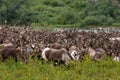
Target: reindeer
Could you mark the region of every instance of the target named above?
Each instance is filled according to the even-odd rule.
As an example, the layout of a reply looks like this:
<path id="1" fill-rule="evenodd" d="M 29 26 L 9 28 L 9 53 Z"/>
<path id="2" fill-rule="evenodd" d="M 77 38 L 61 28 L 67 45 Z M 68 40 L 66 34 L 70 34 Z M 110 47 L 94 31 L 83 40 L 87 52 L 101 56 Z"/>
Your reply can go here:
<path id="1" fill-rule="evenodd" d="M 51 60 L 55 62 L 56 62 L 60 63 L 58 64 L 63 63 L 67 65 L 71 60 L 78 60 L 79 56 L 77 53 L 78 52 L 73 51 L 75 52 L 69 53 L 68 52 L 65 48 L 58 49 L 46 48 L 45 48 L 42 53 L 42 58 L 45 60 Z"/>
<path id="2" fill-rule="evenodd" d="M 11 57 L 17 62 L 20 57 L 22 56 L 21 53 L 20 49 L 17 49 L 13 47 L 6 47 L 2 49 L 1 48 L 0 53 L 1 59 L 3 62 L 7 59 Z"/>
<path id="3" fill-rule="evenodd" d="M 89 47 L 88 49 L 88 53 L 91 59 L 95 60 L 96 61 L 101 61 L 103 58 L 105 51 L 101 48 L 96 48 L 95 50 Z"/>
<path id="4" fill-rule="evenodd" d="M 9 47 L 14 45 L 11 43 L 4 43 L 2 44 L 1 45 L 1 46 L 5 47 Z"/>

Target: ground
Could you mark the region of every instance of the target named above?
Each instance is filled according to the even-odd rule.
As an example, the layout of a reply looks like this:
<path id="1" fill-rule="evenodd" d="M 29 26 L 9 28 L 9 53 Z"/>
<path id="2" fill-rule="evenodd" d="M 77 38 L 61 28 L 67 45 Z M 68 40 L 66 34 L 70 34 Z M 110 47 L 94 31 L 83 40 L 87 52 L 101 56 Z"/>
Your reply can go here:
<path id="1" fill-rule="evenodd" d="M 30 60 L 27 64 L 20 62 L 16 62 L 11 59 L 10 59 L 3 63 L 4 62 L 0 62 L 0 80 L 119 80 L 120 78 L 120 63 L 118 62 L 114 62 L 111 57 L 105 57 L 103 61 L 99 62 L 92 61 L 88 56 L 86 56 L 83 61 L 76 62 L 72 62 L 67 66 L 62 65 L 58 66 L 53 66 L 51 62 L 44 62 L 44 64 L 39 60 L 33 59 L 35 60 Z"/>

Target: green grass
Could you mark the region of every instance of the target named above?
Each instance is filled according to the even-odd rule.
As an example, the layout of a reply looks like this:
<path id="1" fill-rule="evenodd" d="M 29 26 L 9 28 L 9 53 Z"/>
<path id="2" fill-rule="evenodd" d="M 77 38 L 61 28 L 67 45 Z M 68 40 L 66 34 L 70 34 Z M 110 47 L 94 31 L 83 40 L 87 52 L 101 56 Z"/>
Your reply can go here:
<path id="1" fill-rule="evenodd" d="M 81 62 L 72 62 L 67 66 L 59 65 L 61 66 L 53 66 L 52 63 L 47 63 L 41 64 L 43 63 L 39 60 L 30 60 L 28 64 L 23 63 L 19 61 L 20 62 L 15 62 L 11 59 L 10 59 L 3 63 L 4 62 L 0 62 L 0 80 L 120 80 L 120 63 L 112 61 L 112 59 L 108 57 L 106 57 L 103 61 L 99 62 L 95 62 L 88 58 L 88 56 L 86 56 L 84 60 Z"/>

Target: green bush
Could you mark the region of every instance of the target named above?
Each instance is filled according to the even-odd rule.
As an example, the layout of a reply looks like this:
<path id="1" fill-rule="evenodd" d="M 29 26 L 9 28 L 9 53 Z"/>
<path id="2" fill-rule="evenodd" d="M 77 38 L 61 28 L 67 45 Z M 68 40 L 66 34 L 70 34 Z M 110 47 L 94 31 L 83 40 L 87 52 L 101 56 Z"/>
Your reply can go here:
<path id="1" fill-rule="evenodd" d="M 96 26 L 96 25 L 100 26 L 104 25 L 105 26 L 112 25 L 113 21 L 113 18 L 108 16 L 101 15 L 97 16 L 90 16 L 86 17 L 83 21 L 82 19 L 81 26 L 87 26 L 91 25 L 92 26 Z"/>
<path id="2" fill-rule="evenodd" d="M 94 25 L 100 25 L 101 23 L 99 19 L 95 16 L 90 16 L 86 17 L 83 21 L 82 19 L 81 25 L 83 26 Z"/>
<path id="3" fill-rule="evenodd" d="M 59 17 L 57 19 L 58 24 L 63 24 L 61 25 L 65 24 L 63 25 L 70 24 L 74 24 L 78 22 L 79 17 L 76 13 L 72 8 L 67 8 L 69 9 L 63 9 L 60 13 Z"/>
<path id="4" fill-rule="evenodd" d="M 49 1 L 51 0 L 46 0 L 42 3 L 48 6 L 59 7 L 64 6 L 66 4 L 62 1 L 57 0 Z"/>
<path id="5" fill-rule="evenodd" d="M 72 0 L 35 0 L 37 1 L 29 0 L 8 0 L 0 0 L 0 23 L 3 24 L 7 19 L 7 23 L 13 25 L 28 25 L 32 23 L 40 24 L 41 26 L 62 25 L 74 25 L 78 24 L 82 26 L 82 27 L 86 26 L 95 25 L 93 26 L 106 25 L 111 25 L 120 21 L 120 16 L 119 18 L 120 13 L 119 2 L 118 0 L 112 1 L 114 0 Z"/>

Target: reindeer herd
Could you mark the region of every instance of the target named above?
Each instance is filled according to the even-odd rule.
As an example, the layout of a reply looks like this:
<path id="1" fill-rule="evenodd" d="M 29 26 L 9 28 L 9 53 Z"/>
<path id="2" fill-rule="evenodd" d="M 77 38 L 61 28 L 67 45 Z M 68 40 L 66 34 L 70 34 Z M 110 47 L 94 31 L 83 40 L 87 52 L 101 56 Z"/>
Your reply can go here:
<path id="1" fill-rule="evenodd" d="M 118 31 L 113 31 L 109 30 L 109 32 L 107 32 L 103 30 L 97 31 L 97 33 L 93 31 L 81 31 L 76 29 L 72 29 L 64 30 L 64 29 L 53 31 L 55 30 L 49 31 L 51 30 L 34 30 L 30 28 L 18 28 L 12 27 L 6 26 L 8 27 L 0 27 L 0 58 L 3 62 L 10 57 L 12 57 L 16 61 L 21 60 L 25 62 L 26 63 L 28 62 L 29 58 L 34 58 L 35 56 L 39 59 L 41 60 L 52 61 L 56 64 L 67 64 L 71 61 L 79 61 L 83 60 L 85 55 L 89 55 L 90 58 L 95 61 L 99 61 L 103 60 L 105 54 L 106 55 L 112 57 L 114 61 L 120 61 L 120 32 Z"/>

